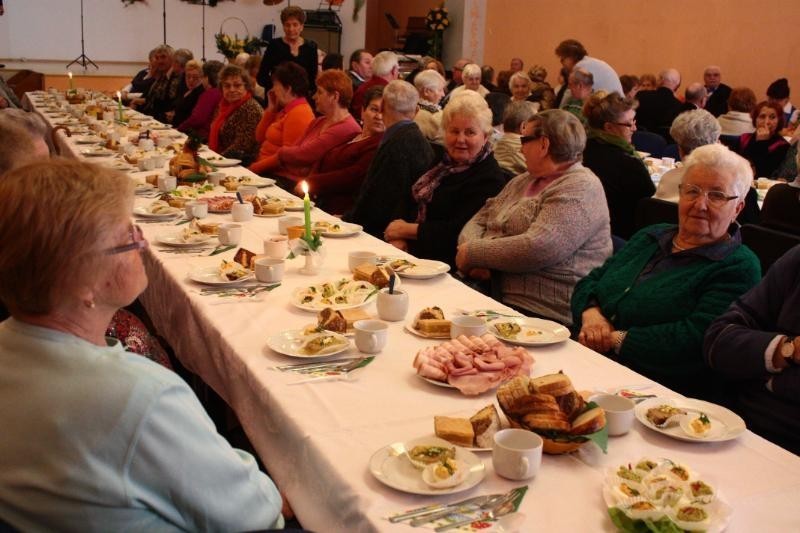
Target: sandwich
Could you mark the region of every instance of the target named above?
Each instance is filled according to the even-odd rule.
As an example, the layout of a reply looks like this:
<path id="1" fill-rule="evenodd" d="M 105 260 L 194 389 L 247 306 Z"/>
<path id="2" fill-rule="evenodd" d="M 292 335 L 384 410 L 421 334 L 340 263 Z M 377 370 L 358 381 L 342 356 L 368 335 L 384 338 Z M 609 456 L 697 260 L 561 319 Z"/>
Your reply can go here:
<path id="1" fill-rule="evenodd" d="M 472 447 L 474 438 L 473 427 L 469 420 L 461 418 L 454 418 L 442 416 L 434 416 L 434 427 L 436 436 L 454 444 L 465 447 Z"/>
<path id="2" fill-rule="evenodd" d="M 254 210 L 254 214 L 259 215 L 265 215 L 267 214 L 274 215 L 283 213 L 285 209 L 283 204 L 280 200 L 265 198 L 261 198 L 257 196 L 253 196 L 251 200 Z"/>
<path id="3" fill-rule="evenodd" d="M 236 253 L 233 261 L 241 265 L 245 268 L 252 270 L 255 268 L 254 261 L 255 263 L 256 254 L 250 251 L 243 248 L 240 248 Z"/>
<path id="4" fill-rule="evenodd" d="M 344 334 L 347 330 L 348 326 L 347 322 L 341 312 L 330 308 L 324 308 L 318 315 L 318 327 L 330 331 L 332 331 Z"/>
<path id="5" fill-rule="evenodd" d="M 365 264 L 359 265 L 355 268 L 353 278 L 357 281 L 367 281 L 379 288 L 383 288 L 389 285 L 390 278 L 392 274 L 391 270 L 383 266 L 377 266 L 366 262 Z"/>
<path id="6" fill-rule="evenodd" d="M 438 307 L 433 306 L 423 309 L 416 316 L 412 326 L 416 330 L 426 335 L 433 336 L 442 336 L 449 337 L 451 322 L 445 319 L 443 311 Z"/>

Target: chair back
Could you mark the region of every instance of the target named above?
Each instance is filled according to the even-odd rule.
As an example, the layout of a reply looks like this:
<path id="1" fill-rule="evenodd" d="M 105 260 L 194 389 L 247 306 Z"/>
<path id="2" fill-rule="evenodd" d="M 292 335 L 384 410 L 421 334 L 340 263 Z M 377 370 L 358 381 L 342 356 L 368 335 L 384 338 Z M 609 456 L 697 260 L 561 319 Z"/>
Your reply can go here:
<path id="1" fill-rule="evenodd" d="M 795 246 L 800 244 L 800 236 L 754 224 L 745 224 L 741 229 L 742 240 L 743 244 L 747 245 L 756 255 L 761 263 L 762 275 L 764 275 L 772 265 L 776 261 L 788 251 Z"/>
<path id="2" fill-rule="evenodd" d="M 740 136 L 734 135 L 720 135 L 719 139 L 720 143 L 724 145 L 733 151 L 738 151 L 740 144 Z"/>
<path id="3" fill-rule="evenodd" d="M 664 150 L 667 145 L 667 143 L 664 137 L 652 132 L 636 130 L 638 131 L 633 132 L 632 143 L 637 151 L 648 152 L 652 157 L 660 159 L 663 155 Z"/>
<path id="4" fill-rule="evenodd" d="M 637 205 L 635 215 L 635 226 L 637 230 L 650 225 L 660 223 L 678 224 L 678 205 L 675 203 L 651 197 L 647 197 L 640 200 Z"/>

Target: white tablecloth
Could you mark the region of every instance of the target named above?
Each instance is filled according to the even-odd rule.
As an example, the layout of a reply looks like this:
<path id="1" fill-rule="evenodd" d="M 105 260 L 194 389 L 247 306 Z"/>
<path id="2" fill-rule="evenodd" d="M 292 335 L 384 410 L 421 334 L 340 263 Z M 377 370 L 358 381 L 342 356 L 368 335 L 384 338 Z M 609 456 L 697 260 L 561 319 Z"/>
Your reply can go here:
<path id="1" fill-rule="evenodd" d="M 141 298 L 160 333 L 171 343 L 182 363 L 200 376 L 231 405 L 274 480 L 289 499 L 304 527 L 318 531 L 412 531 L 409 525 L 386 522 L 388 514 L 434 502 L 505 490 L 521 484 L 501 478 L 493 473 L 490 453 L 480 453 L 488 472 L 482 484 L 455 497 L 425 497 L 406 494 L 384 486 L 369 473 L 368 462 L 374 451 L 390 443 L 433 434 L 433 415 L 468 415 L 495 400 L 492 392 L 474 398 L 424 382 L 415 375 L 411 362 L 418 349 L 434 342 L 404 333 L 402 323 L 391 323 L 387 347 L 352 380 L 291 385 L 301 377 L 271 370 L 272 365 L 294 362 L 265 346 L 268 335 L 314 323 L 315 315 L 291 307 L 289 295 L 297 287 L 348 275 L 346 253 L 355 249 L 397 254 L 394 248 L 365 234 L 353 238 L 324 240 L 327 255 L 320 275 L 309 277 L 297 272 L 303 260 L 288 261 L 284 282 L 260 301 L 223 304 L 198 294 L 199 287 L 186 279 L 187 272 L 196 267 L 217 265 L 222 258 L 231 259 L 233 251 L 212 257 L 189 257 L 163 254 L 151 247 L 145 256 L 150 285 Z M 686 443 L 655 433 L 637 423 L 627 436 L 610 438 L 607 456 L 591 446 L 583 453 L 561 456 L 545 456 L 539 474 L 531 481 L 520 511 L 526 515 L 521 531 L 614 531 L 601 496 L 603 469 L 645 457 L 666 457 L 689 464 L 715 485 L 734 510 L 728 532 L 800 531 L 800 517 L 793 506 L 800 495 L 800 459 L 748 431 L 735 441 L 720 443 Z M 651 383 L 650 392 L 668 395 L 670 391 L 570 340 L 554 346 L 530 349 L 536 360 L 532 373 L 538 375 L 564 370 L 578 389 L 600 390 Z M 445 310 L 503 307 L 446 275 L 430 280 L 402 280 L 411 302 L 409 316 L 425 306 L 438 305 Z M 241 246 L 260 253 L 263 238 L 277 232 L 277 218 L 258 218 L 246 223 Z M 151 243 L 157 234 L 182 228 L 150 224 L 142 226 Z M 210 215 L 213 220 L 230 221 L 230 215 Z M 314 219 L 329 217 L 315 209 Z M 273 187 L 269 194 L 287 195 Z M 375 316 L 374 303 L 365 308 Z M 353 346 L 345 355 L 359 354 Z M 78 152 L 67 138 L 65 144 Z M 137 200 L 137 206 L 151 200 Z"/>

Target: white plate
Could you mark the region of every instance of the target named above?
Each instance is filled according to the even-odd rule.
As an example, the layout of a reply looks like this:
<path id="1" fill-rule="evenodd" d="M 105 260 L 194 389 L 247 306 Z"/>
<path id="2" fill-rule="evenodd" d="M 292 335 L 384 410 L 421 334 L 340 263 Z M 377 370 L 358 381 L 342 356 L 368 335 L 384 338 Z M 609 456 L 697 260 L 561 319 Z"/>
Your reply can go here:
<path id="1" fill-rule="evenodd" d="M 435 489 L 427 485 L 422 479 L 422 471 L 413 466 L 405 453 L 416 445 L 425 444 L 453 447 L 451 443 L 435 437 L 424 437 L 404 443 L 399 442 L 385 446 L 375 452 L 370 459 L 369 466 L 370 471 L 375 478 L 390 487 L 408 493 L 422 495 L 446 495 L 465 491 L 479 484 L 483 479 L 486 473 L 485 466 L 479 457 L 473 453 L 457 446 L 455 459 L 464 462 L 469 469 L 467 477 L 463 482 L 454 487 L 443 489 Z"/>
<path id="2" fill-rule="evenodd" d="M 223 159 L 207 159 L 208 162 L 214 166 L 223 168 L 228 167 L 233 167 L 238 166 L 241 162 L 241 160 L 237 159 L 221 158 Z"/>
<path id="3" fill-rule="evenodd" d="M 219 267 L 204 267 L 193 270 L 189 273 L 189 277 L 191 280 L 202 284 L 220 286 L 233 285 L 253 279 L 254 275 L 251 271 L 251 273 L 236 280 L 229 280 L 219 275 Z"/>
<path id="4" fill-rule="evenodd" d="M 279 213 L 270 213 L 254 214 L 253 216 L 257 217 L 266 218 L 271 218 L 285 216 L 285 212 L 281 212 Z"/>
<path id="5" fill-rule="evenodd" d="M 493 320 L 487 324 L 488 331 L 499 339 L 510 343 L 525 346 L 535 346 L 559 343 L 569 339 L 570 333 L 566 327 L 553 321 L 535 318 L 516 318 L 504 317 Z M 493 325 L 502 322 L 515 322 L 520 326 L 521 330 L 516 338 L 508 338 L 501 335 Z"/>
<path id="6" fill-rule="evenodd" d="M 135 194 L 145 194 L 150 193 L 156 188 L 154 185 L 144 182 L 146 183 L 137 183 L 135 186 Z"/>
<path id="7" fill-rule="evenodd" d="M 452 389 L 456 389 L 456 387 L 452 385 L 447 382 L 444 382 L 425 377 L 419 374 L 416 374 L 419 378 L 429 383 L 440 387 Z"/>
<path id="8" fill-rule="evenodd" d="M 156 241 L 161 244 L 176 247 L 196 247 L 201 246 L 213 238 L 215 237 L 211 235 L 202 235 L 202 239 L 191 242 L 183 242 L 181 232 L 177 232 L 170 234 L 162 234 L 156 236 Z"/>
<path id="9" fill-rule="evenodd" d="M 134 208 L 133 211 L 134 215 L 143 218 L 172 218 L 178 216 L 183 210 L 173 207 L 171 207 L 169 212 L 152 213 L 148 211 L 145 207 L 140 206 Z"/>
<path id="10" fill-rule="evenodd" d="M 712 403 L 695 399 L 673 398 L 651 398 L 637 405 L 635 409 L 635 416 L 641 423 L 650 429 L 676 439 L 691 442 L 720 442 L 735 439 L 747 429 L 744 420 L 733 412 L 726 408 Z M 691 414 L 705 413 L 715 422 L 723 427 L 714 430 L 711 434 L 705 437 L 698 437 L 687 435 L 678 423 L 665 428 L 659 428 L 650 422 L 646 417 L 647 410 L 663 404 L 685 409 Z"/>
<path id="11" fill-rule="evenodd" d="M 430 335 L 415 329 L 413 326 L 415 319 L 412 319 L 404 325 L 404 329 L 408 332 L 416 336 L 428 339 L 444 340 L 448 340 L 451 338 L 449 332 L 438 335 Z"/>
<path id="12" fill-rule="evenodd" d="M 87 136 L 76 136 L 74 139 L 77 144 L 98 144 L 104 141 L 99 137 L 91 135 Z"/>
<path id="13" fill-rule="evenodd" d="M 171 126 L 155 122 L 149 122 L 151 123 L 146 123 L 142 125 L 142 129 L 157 131 L 162 130 L 160 131 L 172 129 Z"/>
<path id="14" fill-rule="evenodd" d="M 248 181 L 240 183 L 240 186 L 253 186 L 261 188 L 272 186 L 276 183 L 274 179 L 257 176 L 246 176 L 247 180 Z"/>
<path id="15" fill-rule="evenodd" d="M 340 227 L 337 229 L 333 229 L 329 228 L 321 231 L 321 234 L 326 237 L 335 238 L 343 238 L 358 235 L 364 229 L 361 225 L 342 222 L 332 222 Z M 314 228 L 313 224 L 311 228 Z"/>
<path id="16" fill-rule="evenodd" d="M 469 447 L 461 446 L 462 448 L 471 452 L 488 452 L 492 451 L 492 448 L 485 448 Z M 440 438 L 436 436 L 435 433 L 431 433 L 427 438 L 433 438 L 437 439 Z M 454 443 L 450 443 L 450 445 L 455 446 L 460 446 L 460 445 Z M 469 419 L 469 416 L 465 416 L 461 418 Z M 501 429 L 507 428 L 501 424 Z M 447 439 L 442 439 L 445 440 Z"/>
<path id="17" fill-rule="evenodd" d="M 295 198 L 281 198 L 284 202 L 286 211 L 304 211 L 304 203 L 303 199 Z M 315 205 L 315 202 L 311 201 L 311 205 L 312 209 Z"/>
<path id="18" fill-rule="evenodd" d="M 86 149 L 79 152 L 83 155 L 87 157 L 106 157 L 115 155 L 116 152 L 108 149 L 102 148 L 95 148 L 91 149 Z"/>
<path id="19" fill-rule="evenodd" d="M 396 272 L 399 276 L 414 279 L 429 279 L 449 272 L 450 266 L 443 262 L 434 260 L 420 259 L 412 259 L 408 261 L 414 264 L 414 266 L 402 269 Z"/>
<path id="20" fill-rule="evenodd" d="M 365 306 L 372 302 L 377 296 L 377 288 L 373 287 L 364 301 L 358 303 L 336 304 L 324 303 L 320 301 L 314 301 L 306 303 L 301 303 L 305 293 L 311 287 L 319 287 L 322 283 L 309 286 L 296 288 L 292 293 L 291 304 L 300 309 L 307 311 L 317 312 L 329 307 L 335 310 L 349 309 L 353 309 Z M 326 282 L 335 284 L 340 280 L 338 279 Z M 348 281 L 354 281 L 350 278 L 339 278 L 342 279 L 348 279 Z"/>
<path id="21" fill-rule="evenodd" d="M 267 346 L 274 351 L 287 356 L 308 359 L 320 359 L 332 356 L 343 352 L 350 348 L 350 341 L 342 335 L 334 332 L 327 331 L 324 333 L 304 334 L 304 330 L 289 330 L 270 336 L 267 340 Z M 307 341 L 322 334 L 327 335 L 332 335 L 344 343 L 336 345 L 315 354 L 306 354 L 301 352 L 300 349 Z"/>

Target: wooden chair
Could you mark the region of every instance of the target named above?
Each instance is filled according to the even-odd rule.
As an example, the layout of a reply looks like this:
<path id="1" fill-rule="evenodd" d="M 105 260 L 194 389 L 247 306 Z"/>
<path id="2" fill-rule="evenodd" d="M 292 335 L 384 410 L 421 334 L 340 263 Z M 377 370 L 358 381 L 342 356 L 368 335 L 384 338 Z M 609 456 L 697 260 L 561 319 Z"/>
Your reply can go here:
<path id="1" fill-rule="evenodd" d="M 637 230 L 650 225 L 660 223 L 678 224 L 678 207 L 676 203 L 671 202 L 655 198 L 649 197 L 641 199 L 637 205 L 635 215 L 635 225 Z"/>
<path id="2" fill-rule="evenodd" d="M 762 272 L 763 276 L 772 265 L 776 261 L 788 251 L 795 246 L 800 244 L 800 236 L 753 224 L 746 224 L 741 228 L 742 242 L 746 245 L 757 255 L 761 264 Z"/>

